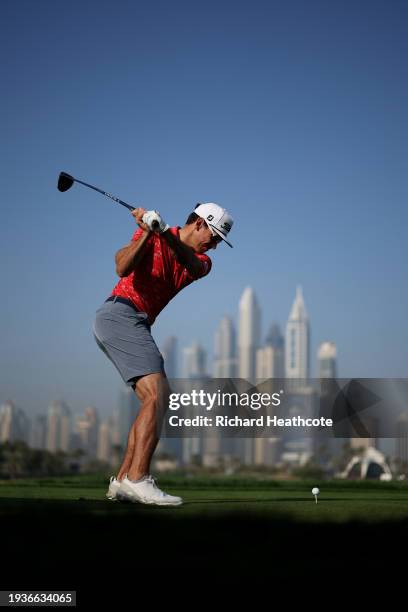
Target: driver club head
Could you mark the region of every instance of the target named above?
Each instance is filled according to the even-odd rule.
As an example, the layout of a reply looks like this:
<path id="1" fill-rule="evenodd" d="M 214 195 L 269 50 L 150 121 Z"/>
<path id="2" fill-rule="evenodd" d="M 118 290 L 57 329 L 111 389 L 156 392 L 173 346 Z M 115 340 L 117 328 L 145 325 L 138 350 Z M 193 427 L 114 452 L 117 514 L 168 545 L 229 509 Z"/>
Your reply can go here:
<path id="1" fill-rule="evenodd" d="M 73 184 L 75 179 L 70 175 L 64 172 L 61 172 L 59 176 L 58 183 L 57 187 L 59 191 L 64 192 L 71 188 Z"/>

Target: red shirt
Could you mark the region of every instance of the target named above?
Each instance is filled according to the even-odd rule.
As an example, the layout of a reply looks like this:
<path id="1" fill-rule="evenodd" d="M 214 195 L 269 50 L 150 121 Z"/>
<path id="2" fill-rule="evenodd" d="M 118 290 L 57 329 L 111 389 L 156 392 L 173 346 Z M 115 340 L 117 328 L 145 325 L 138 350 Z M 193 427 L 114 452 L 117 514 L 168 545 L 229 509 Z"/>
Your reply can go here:
<path id="1" fill-rule="evenodd" d="M 117 295 L 128 299 L 134 303 L 137 309 L 147 313 L 151 325 L 159 313 L 178 292 L 195 280 L 183 265 L 179 263 L 173 251 L 164 238 L 152 231 L 144 247 L 143 257 L 136 269 L 129 276 L 121 278 L 113 290 L 111 295 Z M 211 260 L 207 255 L 196 253 L 196 257 L 202 262 L 202 273 L 199 278 L 208 274 L 212 266 Z M 138 240 L 142 233 L 142 229 L 138 228 L 131 240 Z M 179 227 L 173 227 L 169 230 L 179 238 Z"/>

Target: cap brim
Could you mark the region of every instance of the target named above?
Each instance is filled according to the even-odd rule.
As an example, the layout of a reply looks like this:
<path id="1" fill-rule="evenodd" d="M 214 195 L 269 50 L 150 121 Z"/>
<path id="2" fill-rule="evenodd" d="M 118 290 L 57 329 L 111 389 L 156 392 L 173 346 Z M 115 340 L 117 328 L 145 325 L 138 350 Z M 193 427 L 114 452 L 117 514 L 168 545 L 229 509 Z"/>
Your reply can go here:
<path id="1" fill-rule="evenodd" d="M 225 237 L 216 227 L 207 221 L 206 221 L 207 223 L 211 228 L 214 231 L 221 237 L 223 241 L 225 241 L 228 246 L 232 248 L 233 248 L 233 246 Z"/>

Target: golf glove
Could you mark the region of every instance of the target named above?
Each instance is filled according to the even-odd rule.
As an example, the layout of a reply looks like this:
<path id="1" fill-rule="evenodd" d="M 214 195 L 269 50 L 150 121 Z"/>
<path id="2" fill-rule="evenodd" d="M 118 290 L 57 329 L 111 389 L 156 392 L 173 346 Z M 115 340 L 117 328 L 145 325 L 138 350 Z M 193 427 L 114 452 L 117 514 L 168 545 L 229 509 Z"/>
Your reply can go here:
<path id="1" fill-rule="evenodd" d="M 158 212 L 153 210 L 154 211 L 148 211 L 143 215 L 142 220 L 150 229 L 159 233 L 162 233 L 169 229 L 169 225 L 165 223 L 161 216 Z M 153 226 L 153 222 L 156 222 L 154 228 Z"/>

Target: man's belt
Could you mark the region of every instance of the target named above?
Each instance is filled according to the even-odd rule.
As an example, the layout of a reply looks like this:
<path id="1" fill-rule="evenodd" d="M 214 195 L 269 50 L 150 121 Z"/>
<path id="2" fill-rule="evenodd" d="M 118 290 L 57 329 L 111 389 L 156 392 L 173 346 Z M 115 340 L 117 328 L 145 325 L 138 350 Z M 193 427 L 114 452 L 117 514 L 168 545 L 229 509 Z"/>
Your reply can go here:
<path id="1" fill-rule="evenodd" d="M 105 302 L 110 302 L 110 301 L 123 303 L 131 307 L 137 312 L 139 312 L 139 311 L 131 300 L 119 296 L 113 295 L 108 298 Z"/>

